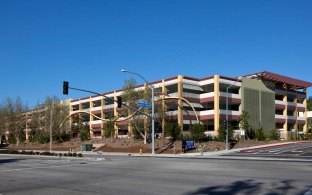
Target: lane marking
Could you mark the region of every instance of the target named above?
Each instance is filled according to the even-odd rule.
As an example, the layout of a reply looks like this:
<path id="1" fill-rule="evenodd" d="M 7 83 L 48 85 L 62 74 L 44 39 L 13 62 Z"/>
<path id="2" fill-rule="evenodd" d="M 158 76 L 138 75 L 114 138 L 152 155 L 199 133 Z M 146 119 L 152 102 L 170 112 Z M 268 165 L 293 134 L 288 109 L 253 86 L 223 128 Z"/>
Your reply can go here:
<path id="1" fill-rule="evenodd" d="M 1 172 L 5 172 L 18 171 L 26 170 L 43 169 L 52 168 L 65 167 L 69 166 L 82 165 L 82 163 L 84 164 L 91 165 L 95 165 L 100 164 L 104 161 L 107 162 L 111 162 L 109 161 L 105 161 L 105 159 L 94 159 L 91 161 L 92 160 L 87 161 L 83 161 L 72 164 L 55 165 L 49 166 L 33 167 L 20 168 L 12 169 L 8 169 L 0 170 L 0 174 Z"/>
<path id="2" fill-rule="evenodd" d="M 312 195 L 312 188 L 310 189 L 306 192 L 305 191 L 304 195 Z"/>

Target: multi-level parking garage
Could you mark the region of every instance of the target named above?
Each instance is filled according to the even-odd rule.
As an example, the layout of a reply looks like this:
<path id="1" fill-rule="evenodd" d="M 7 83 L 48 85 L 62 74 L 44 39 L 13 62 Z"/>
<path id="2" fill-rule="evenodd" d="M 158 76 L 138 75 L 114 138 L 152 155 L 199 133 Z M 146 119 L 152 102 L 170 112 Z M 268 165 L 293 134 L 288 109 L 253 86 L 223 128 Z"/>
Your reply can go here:
<path id="1" fill-rule="evenodd" d="M 312 86 L 312 83 L 265 71 L 234 78 L 217 75 L 199 79 L 181 75 L 148 83 L 155 88 L 155 100 L 160 98 L 167 107 L 167 113 L 171 118 L 176 119 L 178 123 L 184 131 L 189 129 L 190 124 L 193 124 L 199 121 L 205 126 L 206 133 L 212 134 L 216 134 L 219 127 L 228 116 L 228 123 L 238 129 L 238 120 L 243 110 L 247 111 L 250 116 L 250 121 L 253 126 L 257 126 L 261 125 L 265 131 L 273 129 L 280 129 L 282 137 L 286 138 L 292 132 L 307 132 L 307 88 Z M 72 100 L 70 103 L 71 114 L 79 114 L 85 123 L 89 125 L 92 137 L 99 137 L 103 136 L 103 126 L 107 119 L 118 118 L 120 119 L 128 117 L 119 115 L 119 109 L 116 105 L 117 96 L 122 96 L 123 90 L 116 90 L 104 93 L 104 96 L 93 96 Z M 131 132 L 131 127 L 129 124 L 129 120 L 117 120 L 115 127 L 115 136 L 128 136 Z M 140 85 L 135 88 L 142 91 L 148 85 Z M 164 124 L 159 125 L 160 129 Z"/>

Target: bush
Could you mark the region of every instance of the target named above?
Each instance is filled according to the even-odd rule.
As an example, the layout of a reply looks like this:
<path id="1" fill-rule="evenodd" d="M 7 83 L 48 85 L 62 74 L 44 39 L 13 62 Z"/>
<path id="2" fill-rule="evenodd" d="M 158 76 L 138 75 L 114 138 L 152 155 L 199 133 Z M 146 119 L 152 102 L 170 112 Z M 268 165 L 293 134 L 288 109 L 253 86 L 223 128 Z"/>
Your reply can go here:
<path id="1" fill-rule="evenodd" d="M 69 155 L 66 153 L 64 153 L 64 157 L 67 157 Z"/>
<path id="2" fill-rule="evenodd" d="M 188 133 L 184 133 L 182 136 L 182 141 L 191 140 L 192 140 L 192 138 L 190 134 Z"/>
<path id="3" fill-rule="evenodd" d="M 69 141 L 71 138 L 71 134 L 65 131 L 58 131 L 60 132 L 55 132 L 53 136 L 53 140 L 54 140 L 59 143 L 66 142 L 64 141 Z"/>
<path id="4" fill-rule="evenodd" d="M 42 144 L 49 143 L 50 139 L 49 133 L 48 135 L 46 132 L 42 131 L 37 131 L 39 132 L 35 132 L 31 135 L 29 140 L 30 142 Z"/>
<path id="5" fill-rule="evenodd" d="M 60 156 L 58 157 L 62 157 L 62 153 L 57 154 Z"/>
<path id="6" fill-rule="evenodd" d="M 192 140 L 198 141 L 202 141 L 205 136 L 204 130 L 205 132 L 204 126 L 201 124 L 198 123 L 191 126 L 191 136 Z"/>
<path id="7" fill-rule="evenodd" d="M 77 157 L 77 153 L 73 153 L 73 157 Z"/>
<path id="8" fill-rule="evenodd" d="M 279 140 L 280 137 L 279 136 L 278 130 L 273 129 L 269 131 L 269 136 L 270 140 Z"/>
<path id="9" fill-rule="evenodd" d="M 265 137 L 262 127 L 261 127 L 257 129 L 255 133 L 255 138 L 259 141 L 264 141 L 265 139 Z"/>
<path id="10" fill-rule="evenodd" d="M 89 136 L 89 131 L 86 129 L 84 129 L 80 131 L 80 137 L 81 141 L 85 141 L 89 139 L 90 135 Z"/>
<path id="11" fill-rule="evenodd" d="M 171 122 L 166 123 L 165 127 L 166 131 L 166 135 L 170 137 L 171 140 L 175 140 L 180 138 L 181 129 L 177 122 L 173 121 Z"/>
<path id="12" fill-rule="evenodd" d="M 226 141 L 226 127 L 224 126 L 220 126 L 218 130 L 218 134 L 217 139 L 219 141 Z M 229 125 L 228 130 L 228 138 L 229 142 L 231 140 L 233 140 L 233 133 L 234 135 L 233 127 Z"/>
<path id="13" fill-rule="evenodd" d="M 255 138 L 255 132 L 253 128 L 251 127 L 250 127 L 246 129 L 245 133 L 246 139 L 247 139 L 251 140 Z"/>
<path id="14" fill-rule="evenodd" d="M 10 133 L 8 139 L 8 143 L 11 144 L 16 144 L 17 141 L 15 136 L 14 135 Z"/>
<path id="15" fill-rule="evenodd" d="M 78 157 L 83 157 L 82 153 L 80 153 L 79 152 Z"/>
<path id="16" fill-rule="evenodd" d="M 72 157 L 72 153 L 68 153 L 68 156 L 71 157 Z"/>

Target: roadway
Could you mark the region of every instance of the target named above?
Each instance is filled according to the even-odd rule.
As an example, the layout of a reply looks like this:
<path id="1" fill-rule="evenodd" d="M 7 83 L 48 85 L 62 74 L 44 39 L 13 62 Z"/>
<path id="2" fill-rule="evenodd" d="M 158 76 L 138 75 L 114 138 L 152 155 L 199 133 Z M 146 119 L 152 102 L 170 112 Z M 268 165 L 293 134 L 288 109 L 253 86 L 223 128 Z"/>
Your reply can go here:
<path id="1" fill-rule="evenodd" d="M 242 159 L 176 158 L 148 157 L 118 156 L 113 156 L 105 155 L 100 158 L 96 157 L 71 159 L 67 158 L 51 158 L 4 155 L 0 155 L 0 194 L 4 195 L 27 194 L 117 194 L 125 195 L 134 194 L 228 194 L 270 194 L 275 195 L 300 194 L 304 194 L 312 188 L 312 166 L 310 162 L 246 160 Z"/>
<path id="2" fill-rule="evenodd" d="M 312 142 L 294 142 L 289 144 L 281 145 L 275 145 L 267 147 L 262 147 L 250 149 L 244 149 L 238 150 L 235 152 L 224 155 L 222 156 L 228 156 L 228 157 L 232 156 L 241 157 L 248 157 L 250 158 L 255 157 L 270 158 L 278 160 L 279 159 L 300 160 L 304 161 L 305 160 L 312 160 Z"/>

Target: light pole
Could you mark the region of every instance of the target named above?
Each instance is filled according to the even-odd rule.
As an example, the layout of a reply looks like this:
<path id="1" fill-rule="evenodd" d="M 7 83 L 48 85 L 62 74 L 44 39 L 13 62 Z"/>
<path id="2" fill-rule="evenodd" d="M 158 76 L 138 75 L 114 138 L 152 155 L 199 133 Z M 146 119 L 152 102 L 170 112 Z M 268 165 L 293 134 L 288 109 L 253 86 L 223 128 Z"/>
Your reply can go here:
<path id="1" fill-rule="evenodd" d="M 228 112 L 229 112 L 228 107 L 228 99 L 229 93 L 228 95 L 229 88 L 230 88 L 239 81 L 240 78 L 237 80 L 229 86 L 226 88 L 226 94 L 227 92 L 226 97 L 226 150 L 228 150 L 228 117 L 229 119 Z"/>
<path id="2" fill-rule="evenodd" d="M 152 156 L 156 155 L 155 154 L 155 121 L 154 104 L 154 87 L 151 85 L 150 84 L 144 77 L 137 73 L 126 70 L 125 69 L 121 69 L 121 72 L 126 72 L 137 75 L 138 76 L 144 80 L 149 86 L 151 89 L 151 94 L 152 92 L 151 97 L 152 95 L 151 99 L 152 115 L 151 113 L 152 125 Z"/>

